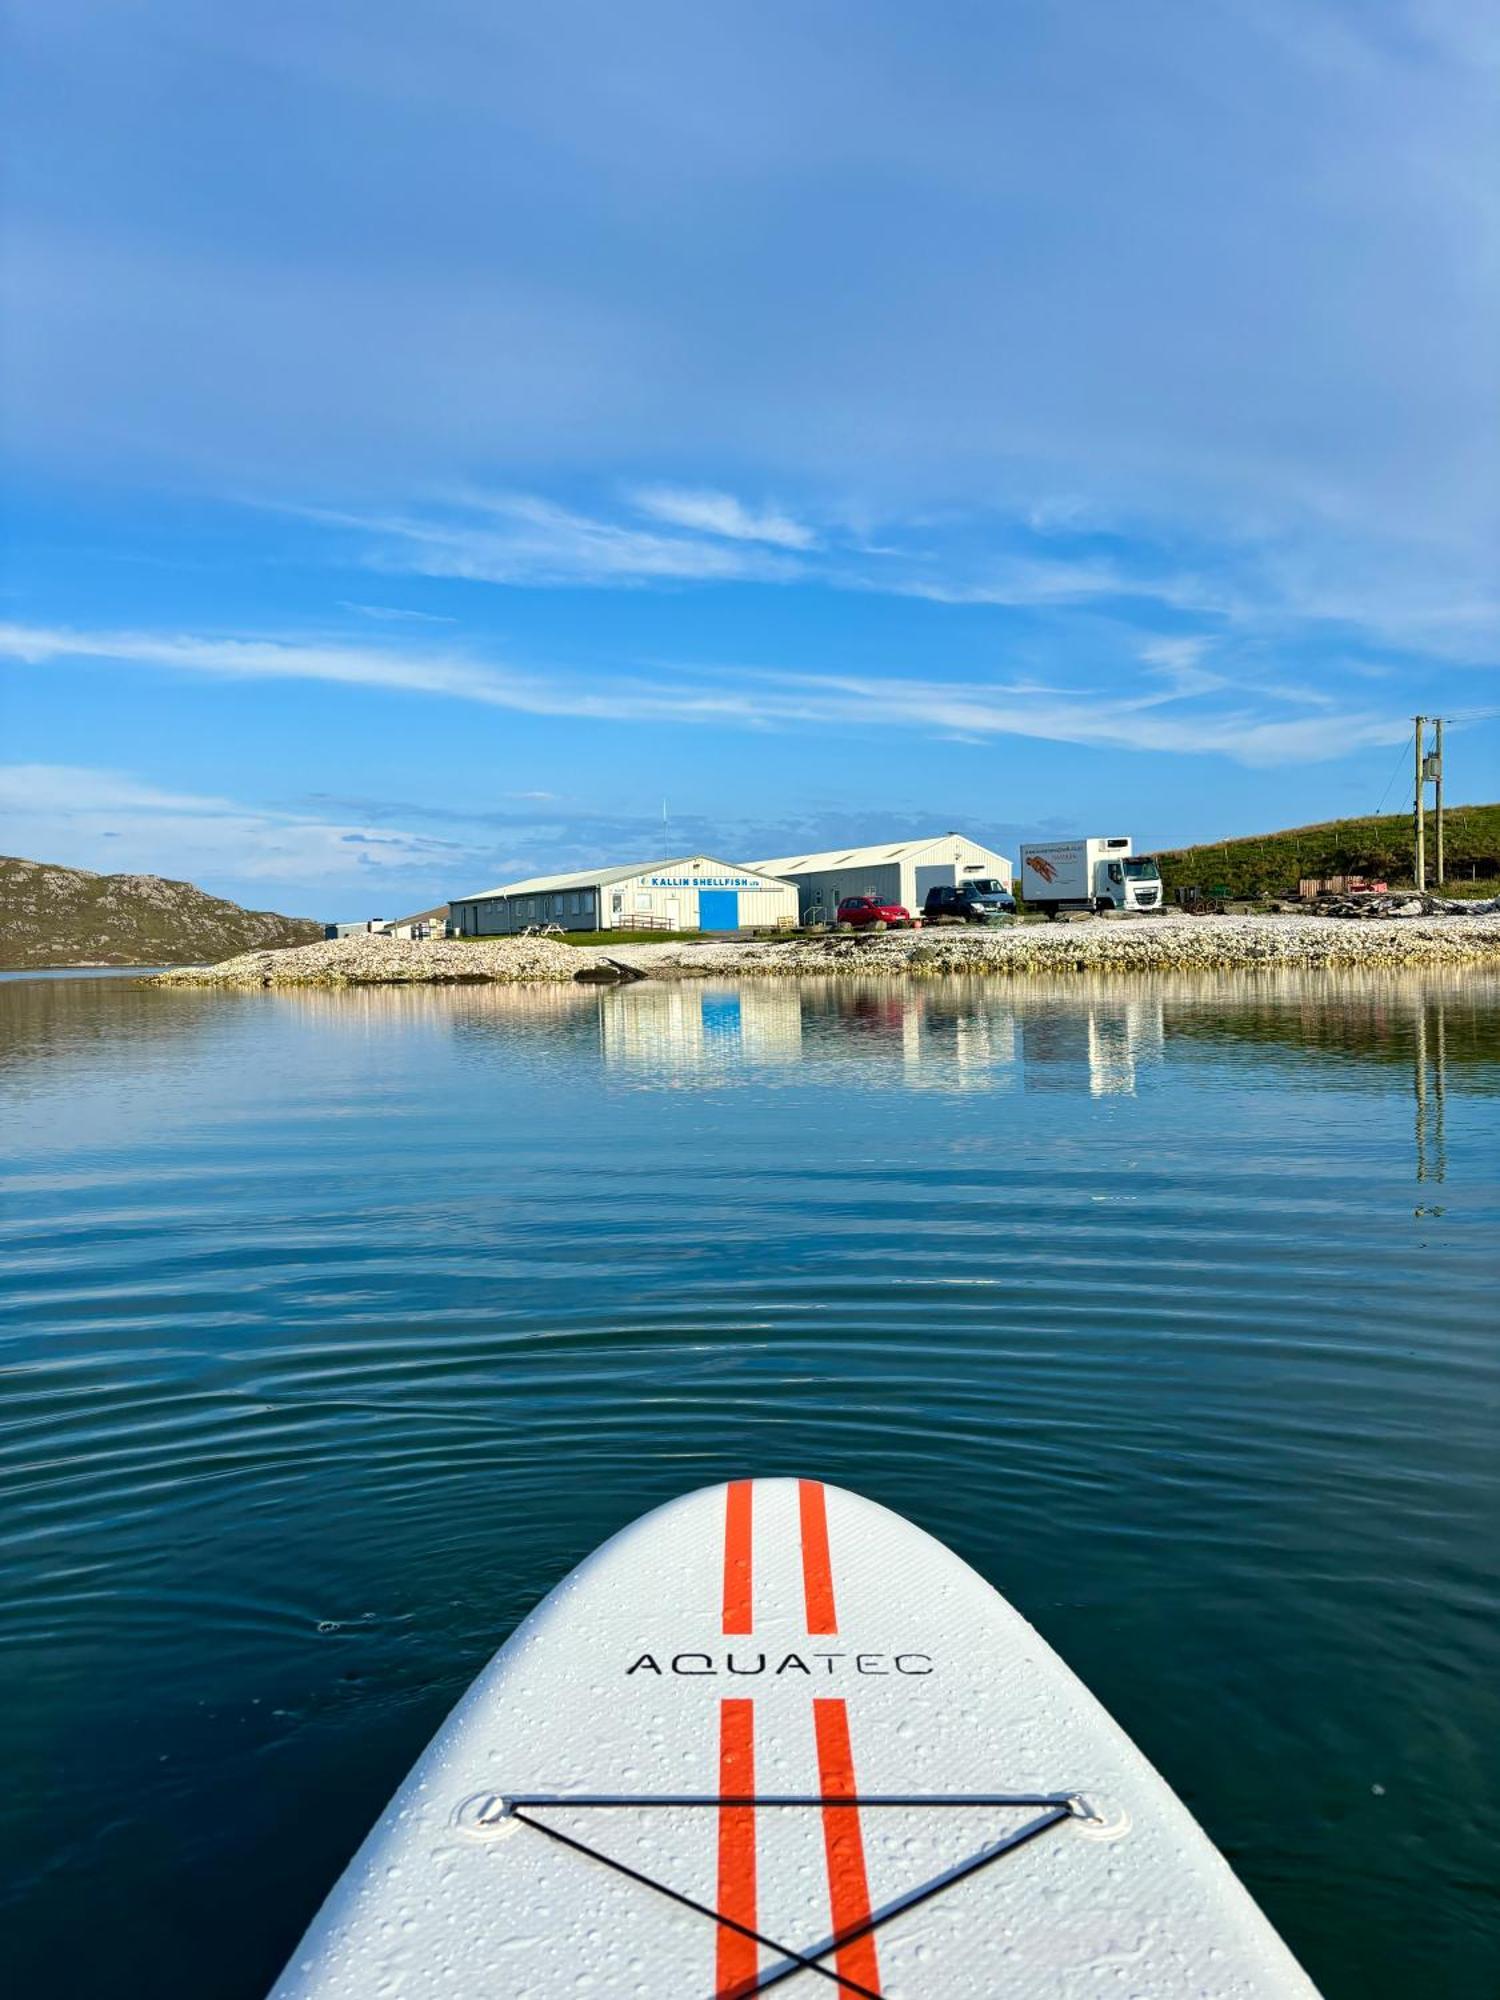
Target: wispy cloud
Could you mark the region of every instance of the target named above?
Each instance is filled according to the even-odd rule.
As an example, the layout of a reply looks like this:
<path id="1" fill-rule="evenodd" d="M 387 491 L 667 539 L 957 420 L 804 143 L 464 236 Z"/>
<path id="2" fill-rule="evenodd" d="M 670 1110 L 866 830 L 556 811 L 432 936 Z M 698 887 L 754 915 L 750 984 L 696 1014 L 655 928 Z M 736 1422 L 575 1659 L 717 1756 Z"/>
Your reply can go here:
<path id="1" fill-rule="evenodd" d="M 407 623 L 453 625 L 458 621 L 451 615 L 430 613 L 407 608 L 363 603 L 343 599 L 338 601 L 341 608 L 380 623 Z"/>
<path id="2" fill-rule="evenodd" d="M 326 819 L 303 812 L 273 810 L 210 794 L 176 792 L 109 769 L 35 763 L 0 766 L 0 835 L 5 851 L 68 864 L 181 877 L 188 857 L 198 878 L 226 877 L 283 884 L 366 884 L 372 896 L 386 879 L 420 873 L 444 879 L 463 869 L 467 844 L 387 825 Z"/>
<path id="3" fill-rule="evenodd" d="M 67 659 L 112 661 L 129 666 L 245 678 L 308 679 L 471 701 L 528 714 L 632 723 L 668 723 L 759 730 L 811 725 L 872 730 L 892 725 L 929 737 L 1024 737 L 1119 749 L 1226 755 L 1248 764 L 1328 758 L 1361 746 L 1400 741 L 1406 718 L 1347 708 L 1312 719 L 1284 719 L 1282 702 L 1255 704 L 1242 690 L 1177 658 L 1150 684 L 1126 687 L 1047 684 L 1024 678 L 962 681 L 916 676 L 875 676 L 742 668 L 717 674 L 702 670 L 617 675 L 604 682 L 577 675 L 525 675 L 453 653 L 375 649 L 275 638 L 234 639 L 139 633 L 94 634 L 9 625 L 0 629 L 0 655 L 33 664 Z M 1202 697 L 1225 690 L 1231 697 L 1219 707 L 1205 706 Z"/>
<path id="4" fill-rule="evenodd" d="M 358 538 L 357 559 L 383 572 L 528 587 L 611 588 L 813 583 L 840 591 L 886 594 L 953 606 L 1053 607 L 1113 600 L 1146 602 L 1177 610 L 1227 614 L 1239 608 L 1240 597 L 1227 586 L 1135 554 L 1130 566 L 1112 557 L 1004 549 L 1019 524 L 1003 517 L 971 514 L 963 518 L 964 541 L 935 552 L 926 534 L 912 538 L 910 522 L 889 521 L 883 542 L 829 529 L 821 535 L 779 511 L 753 510 L 728 493 L 654 487 L 636 490 L 636 505 L 676 533 L 563 505 L 537 494 L 467 492 L 419 507 L 381 511 L 291 508 L 291 512 Z"/>
<path id="5" fill-rule="evenodd" d="M 776 508 L 752 509 L 731 494 L 719 491 L 655 485 L 636 488 L 632 497 L 639 511 L 671 525 L 730 540 L 763 543 L 799 551 L 813 547 L 817 539 L 813 530 Z"/>
<path id="6" fill-rule="evenodd" d="M 470 492 L 425 510 L 353 512 L 324 509 L 296 510 L 331 527 L 359 532 L 362 558 L 373 568 L 397 573 L 531 587 L 621 587 L 716 582 L 788 580 L 804 572 L 790 545 L 770 547 L 763 538 L 677 533 L 596 517 L 532 494 Z"/>
<path id="7" fill-rule="evenodd" d="M 830 506 L 818 532 L 778 509 L 755 509 L 728 492 L 650 486 L 634 489 L 634 502 L 661 525 L 571 506 L 534 493 L 467 491 L 397 510 L 288 507 L 286 511 L 353 538 L 353 559 L 380 573 L 530 588 L 671 589 L 747 584 L 817 586 L 834 592 L 885 595 L 950 607 L 1025 612 L 1077 609 L 1181 614 L 1212 631 L 1309 635 L 1337 632 L 1355 643 L 1392 646 L 1453 663 L 1485 663 L 1500 654 L 1500 599 L 1492 588 L 1430 551 L 1424 564 L 1325 534 L 1298 538 L 1246 531 L 1187 547 L 1182 536 L 1160 543 L 1141 525 L 1035 524 L 1024 508 L 954 510 L 936 520 L 896 512 L 876 524 L 860 509 L 858 525 L 843 526 Z M 421 616 L 356 605 L 366 617 Z"/>

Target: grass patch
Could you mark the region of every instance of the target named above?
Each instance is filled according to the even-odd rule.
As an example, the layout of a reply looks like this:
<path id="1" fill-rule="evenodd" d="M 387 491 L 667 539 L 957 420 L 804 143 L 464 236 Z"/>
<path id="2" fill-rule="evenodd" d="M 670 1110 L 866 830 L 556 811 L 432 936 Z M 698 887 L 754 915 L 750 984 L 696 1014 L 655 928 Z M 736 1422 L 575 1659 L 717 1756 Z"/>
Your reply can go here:
<path id="1" fill-rule="evenodd" d="M 1331 821 L 1278 832 L 1156 854 L 1169 896 L 1180 885 L 1195 885 L 1208 896 L 1247 900 L 1284 897 L 1295 892 L 1299 878 L 1356 874 L 1388 881 L 1393 889 L 1412 884 L 1414 863 L 1413 820 L 1410 812 Z M 1500 804 L 1451 806 L 1445 810 L 1445 894 L 1459 896 L 1494 894 L 1489 885 L 1500 873 Z M 1427 825 L 1427 887 L 1434 888 L 1435 824 L 1430 810 Z"/>
<path id="2" fill-rule="evenodd" d="M 576 946 L 603 947 L 613 944 L 663 943 L 728 939 L 741 939 L 760 934 L 742 931 L 719 933 L 707 933 L 696 930 L 688 931 L 613 929 L 608 931 L 566 932 L 552 941 Z"/>

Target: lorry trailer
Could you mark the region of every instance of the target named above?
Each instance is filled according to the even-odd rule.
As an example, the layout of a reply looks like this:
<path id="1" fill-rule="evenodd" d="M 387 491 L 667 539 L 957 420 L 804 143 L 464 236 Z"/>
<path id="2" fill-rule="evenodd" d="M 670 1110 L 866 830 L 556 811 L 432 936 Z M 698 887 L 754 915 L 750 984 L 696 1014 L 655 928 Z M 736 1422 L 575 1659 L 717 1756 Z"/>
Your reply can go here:
<path id="1" fill-rule="evenodd" d="M 1089 837 L 1022 845 L 1019 885 L 1029 906 L 1051 917 L 1066 911 L 1153 910 L 1162 907 L 1163 891 L 1159 870 L 1154 859 L 1132 857 L 1130 837 Z"/>

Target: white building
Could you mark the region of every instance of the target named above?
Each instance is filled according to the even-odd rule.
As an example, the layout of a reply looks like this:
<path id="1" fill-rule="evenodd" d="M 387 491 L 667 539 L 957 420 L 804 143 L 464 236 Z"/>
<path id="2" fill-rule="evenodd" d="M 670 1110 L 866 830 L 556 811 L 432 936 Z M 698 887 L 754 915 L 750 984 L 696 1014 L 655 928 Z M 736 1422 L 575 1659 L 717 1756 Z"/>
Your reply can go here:
<path id="1" fill-rule="evenodd" d="M 996 881 L 1010 890 L 1013 871 L 1009 859 L 952 831 L 941 836 L 763 860 L 752 865 L 761 872 L 796 883 L 801 921 L 818 914 L 830 922 L 841 899 L 857 895 L 872 895 L 904 906 L 912 915 L 920 914 L 930 888 L 976 880 Z"/>
<path id="2" fill-rule="evenodd" d="M 618 929 L 727 931 L 743 928 L 792 928 L 798 915 L 797 889 L 763 870 L 699 855 L 531 878 L 451 901 L 449 926 L 459 936 L 509 935 L 535 925 L 556 924 L 565 930 L 586 931 Z"/>
<path id="3" fill-rule="evenodd" d="M 444 904 L 387 923 L 382 927 L 385 935 L 403 939 L 420 940 L 443 937 L 446 933 L 448 906 Z"/>

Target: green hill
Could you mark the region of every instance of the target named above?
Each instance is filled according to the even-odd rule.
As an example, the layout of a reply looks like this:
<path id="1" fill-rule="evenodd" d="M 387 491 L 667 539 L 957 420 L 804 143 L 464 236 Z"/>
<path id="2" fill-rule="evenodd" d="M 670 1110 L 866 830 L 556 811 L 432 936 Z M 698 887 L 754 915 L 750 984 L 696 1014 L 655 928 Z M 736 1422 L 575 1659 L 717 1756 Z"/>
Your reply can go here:
<path id="1" fill-rule="evenodd" d="M 1221 891 L 1234 898 L 1276 897 L 1294 893 L 1300 878 L 1358 874 L 1388 881 L 1393 887 L 1413 883 L 1414 837 L 1410 812 L 1324 822 L 1278 832 L 1160 852 L 1156 856 L 1170 895 L 1178 886 L 1194 885 L 1208 895 Z M 1446 893 L 1462 895 L 1487 884 L 1491 895 L 1500 876 L 1500 804 L 1451 806 L 1445 810 Z M 1429 812 L 1427 834 L 1427 887 L 1434 887 L 1434 820 Z"/>
<path id="2" fill-rule="evenodd" d="M 244 909 L 186 883 L 147 875 L 104 875 L 16 858 L 0 857 L 0 969 L 12 970 L 79 965 L 161 965 L 215 962 L 250 949 L 309 943 L 323 936 L 321 922 Z"/>

